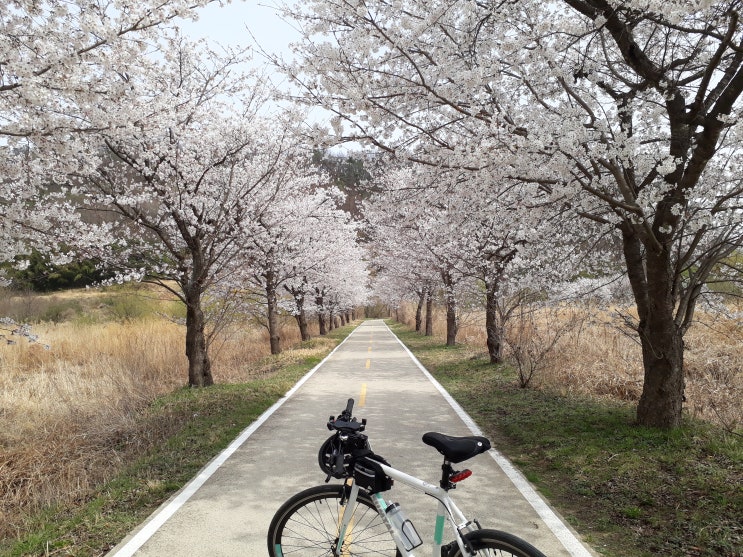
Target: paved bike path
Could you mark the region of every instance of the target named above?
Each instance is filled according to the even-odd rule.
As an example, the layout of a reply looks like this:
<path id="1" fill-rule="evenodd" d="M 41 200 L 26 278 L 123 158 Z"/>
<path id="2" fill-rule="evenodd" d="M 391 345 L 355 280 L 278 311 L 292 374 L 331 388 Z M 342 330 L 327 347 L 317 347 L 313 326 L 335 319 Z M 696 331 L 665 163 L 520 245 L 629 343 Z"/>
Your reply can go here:
<path id="1" fill-rule="evenodd" d="M 421 443 L 422 434 L 431 430 L 453 435 L 471 435 L 473 425 L 447 401 L 446 395 L 381 320 L 365 321 L 293 391 L 246 431 L 191 482 L 110 553 L 108 557 L 171 557 L 266 556 L 266 533 L 274 512 L 287 498 L 305 488 L 322 483 L 325 479 L 317 464 L 317 449 L 330 434 L 325 426 L 329 414 L 338 415 L 349 397 L 356 399 L 355 416 L 368 418 L 367 432 L 373 451 L 384 456 L 394 467 L 436 484 L 440 474 L 441 458 L 437 451 Z M 511 466 L 495 450 L 466 462 L 474 474 L 451 493 L 468 518 L 478 518 L 484 527 L 504 530 L 528 540 L 548 556 L 587 557 L 593 555 Z M 426 542 L 431 538 L 436 502 L 398 483 L 388 495 L 401 504 Z M 431 555 L 427 544 L 415 551 L 417 556 Z"/>

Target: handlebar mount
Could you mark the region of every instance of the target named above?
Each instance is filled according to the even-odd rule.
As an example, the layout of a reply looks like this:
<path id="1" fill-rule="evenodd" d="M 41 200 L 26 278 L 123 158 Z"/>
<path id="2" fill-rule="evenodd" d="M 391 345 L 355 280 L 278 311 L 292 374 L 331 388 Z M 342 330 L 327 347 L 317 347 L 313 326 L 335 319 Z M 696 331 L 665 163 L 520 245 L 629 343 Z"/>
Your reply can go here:
<path id="1" fill-rule="evenodd" d="M 328 430 L 336 432 L 321 446 L 318 456 L 320 468 L 327 474 L 326 483 L 331 477 L 340 478 L 348 477 L 351 471 L 350 469 L 353 456 L 358 450 L 366 450 L 370 451 L 367 436 L 362 433 L 365 429 L 367 421 L 366 419 L 359 420 L 353 416 L 354 399 L 348 399 L 346 408 L 342 411 L 338 417 L 330 416 L 327 423 Z"/>
<path id="2" fill-rule="evenodd" d="M 334 430 L 339 432 L 342 434 L 352 434 L 364 432 L 367 421 L 365 418 L 359 422 L 356 417 L 352 417 L 354 400 L 349 397 L 346 407 L 337 418 L 331 415 L 327 423 L 327 428 L 332 431 Z"/>

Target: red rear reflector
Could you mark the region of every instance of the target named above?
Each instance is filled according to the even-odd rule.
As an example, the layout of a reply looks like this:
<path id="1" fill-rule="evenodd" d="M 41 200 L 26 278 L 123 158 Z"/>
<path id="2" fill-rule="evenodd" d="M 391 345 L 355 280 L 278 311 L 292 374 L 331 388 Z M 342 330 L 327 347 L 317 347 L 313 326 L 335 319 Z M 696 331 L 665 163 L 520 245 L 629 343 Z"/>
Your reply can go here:
<path id="1" fill-rule="evenodd" d="M 472 472 L 468 469 L 464 470 L 459 472 L 454 473 L 450 478 L 451 483 L 457 483 L 471 476 Z"/>

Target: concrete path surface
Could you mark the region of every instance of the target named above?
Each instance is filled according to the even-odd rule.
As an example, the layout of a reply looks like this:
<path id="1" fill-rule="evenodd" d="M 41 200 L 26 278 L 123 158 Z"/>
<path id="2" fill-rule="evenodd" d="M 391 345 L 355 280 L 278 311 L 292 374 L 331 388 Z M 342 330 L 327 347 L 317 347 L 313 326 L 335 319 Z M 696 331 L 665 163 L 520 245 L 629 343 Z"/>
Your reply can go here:
<path id="1" fill-rule="evenodd" d="M 325 425 L 329 415 L 338 415 L 350 397 L 356 400 L 354 415 L 368 419 L 366 433 L 373 449 L 397 468 L 435 484 L 439 480 L 441 455 L 421 442 L 422 433 L 436 431 L 452 435 L 471 435 L 479 430 L 380 320 L 369 320 L 360 325 L 337 349 L 248 429 L 221 455 L 108 555 L 114 557 L 195 557 L 236 556 L 255 557 L 267 555 L 266 532 L 274 512 L 290 496 L 306 488 L 324 483 L 325 477 L 317 465 L 317 453 L 323 441 L 330 435 Z M 469 518 L 477 518 L 485 528 L 502 529 L 527 540 L 549 556 L 589 557 L 594 554 L 587 549 L 522 477 L 495 449 L 466 462 L 474 476 L 461 483 L 451 495 Z M 426 542 L 432 535 L 436 501 L 398 484 L 386 496 L 400 502 Z M 430 544 L 416 550 L 416 555 L 431 555 Z"/>

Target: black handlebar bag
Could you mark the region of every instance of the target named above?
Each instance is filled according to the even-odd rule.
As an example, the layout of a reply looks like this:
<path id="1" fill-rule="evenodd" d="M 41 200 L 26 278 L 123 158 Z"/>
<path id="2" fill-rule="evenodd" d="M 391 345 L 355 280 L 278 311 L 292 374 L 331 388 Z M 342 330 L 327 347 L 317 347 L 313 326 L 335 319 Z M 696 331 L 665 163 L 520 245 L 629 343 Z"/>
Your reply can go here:
<path id="1" fill-rule="evenodd" d="M 382 457 L 371 453 L 366 455 L 354 457 L 353 476 L 355 483 L 372 494 L 385 491 L 391 489 L 394 483 L 393 479 L 385 474 L 380 465 L 381 462 L 389 467 L 389 463 Z"/>

